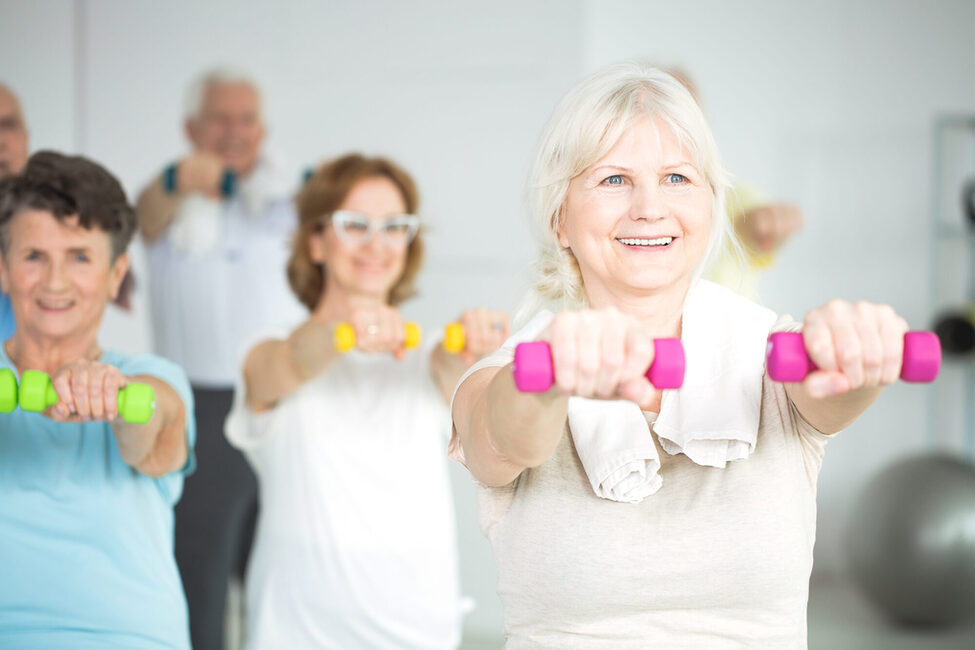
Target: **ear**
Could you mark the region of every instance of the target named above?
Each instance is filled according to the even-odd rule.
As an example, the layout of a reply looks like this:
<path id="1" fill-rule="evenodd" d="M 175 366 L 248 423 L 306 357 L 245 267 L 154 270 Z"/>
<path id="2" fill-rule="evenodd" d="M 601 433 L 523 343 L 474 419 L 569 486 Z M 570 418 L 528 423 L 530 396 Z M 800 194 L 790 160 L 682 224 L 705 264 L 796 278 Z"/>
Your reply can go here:
<path id="1" fill-rule="evenodd" d="M 9 292 L 10 284 L 5 254 L 0 253 L 0 289 L 5 294 L 9 295 L 10 291 Z"/>
<path id="2" fill-rule="evenodd" d="M 112 265 L 109 276 L 109 298 L 113 301 L 118 297 L 119 289 L 124 278 L 130 266 L 130 261 L 128 253 L 122 253 L 115 261 Z"/>
<path id="3" fill-rule="evenodd" d="M 184 133 L 187 139 L 195 146 L 197 146 L 197 133 L 195 124 L 193 120 L 188 118 L 184 122 Z"/>
<path id="4" fill-rule="evenodd" d="M 307 241 L 308 254 L 312 262 L 318 264 L 324 264 L 325 258 L 325 244 L 324 240 L 326 235 L 325 231 L 313 232 Z"/>
<path id="5" fill-rule="evenodd" d="M 563 248 L 569 248 L 570 246 L 566 232 L 564 214 L 564 205 L 560 207 L 560 209 L 556 216 L 557 223 L 556 232 L 557 237 L 560 244 Z"/>

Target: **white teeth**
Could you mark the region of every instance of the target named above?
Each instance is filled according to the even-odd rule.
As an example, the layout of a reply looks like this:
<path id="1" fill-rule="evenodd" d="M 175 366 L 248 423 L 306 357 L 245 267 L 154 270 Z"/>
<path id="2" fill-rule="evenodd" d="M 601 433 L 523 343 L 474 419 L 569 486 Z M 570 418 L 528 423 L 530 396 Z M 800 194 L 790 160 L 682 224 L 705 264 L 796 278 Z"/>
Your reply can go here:
<path id="1" fill-rule="evenodd" d="M 657 246 L 668 245 L 673 241 L 673 237 L 661 237 L 653 239 L 633 238 L 620 238 L 617 240 L 626 245 L 645 246 Z"/>

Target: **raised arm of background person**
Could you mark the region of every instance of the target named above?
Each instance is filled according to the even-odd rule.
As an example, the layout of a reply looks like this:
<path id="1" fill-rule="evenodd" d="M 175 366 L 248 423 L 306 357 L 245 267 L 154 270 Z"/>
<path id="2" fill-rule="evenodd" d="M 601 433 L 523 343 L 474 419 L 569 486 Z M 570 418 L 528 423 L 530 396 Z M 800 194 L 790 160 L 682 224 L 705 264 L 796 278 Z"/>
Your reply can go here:
<path id="1" fill-rule="evenodd" d="M 136 211 L 140 230 L 146 242 L 152 243 L 164 233 L 175 217 L 178 207 L 187 194 L 197 192 L 215 199 L 219 196 L 219 186 L 223 173 L 223 163 L 217 156 L 204 152 L 197 152 L 179 161 L 177 165 L 176 187 L 178 191 L 168 192 L 164 185 L 165 172 L 158 175 L 139 195 L 136 205 Z"/>

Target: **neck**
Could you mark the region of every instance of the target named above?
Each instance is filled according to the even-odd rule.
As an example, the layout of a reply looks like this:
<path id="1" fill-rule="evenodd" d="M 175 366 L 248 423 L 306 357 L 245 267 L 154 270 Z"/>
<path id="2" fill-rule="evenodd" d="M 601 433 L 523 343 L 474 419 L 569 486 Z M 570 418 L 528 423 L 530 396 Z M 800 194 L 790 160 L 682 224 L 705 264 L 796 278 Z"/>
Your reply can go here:
<path id="1" fill-rule="evenodd" d="M 647 332 L 656 337 L 680 337 L 683 306 L 690 284 L 686 281 L 660 290 L 639 294 L 630 291 L 618 292 L 608 289 L 589 297 L 591 308 L 596 309 L 614 307 L 639 321 Z"/>
<path id="2" fill-rule="evenodd" d="M 388 305 L 388 295 L 371 294 L 352 292 L 330 283 L 326 276 L 326 284 L 319 302 L 312 315 L 313 319 L 328 323 L 338 322 L 348 320 L 352 311 L 356 309 L 367 308 L 375 308 L 381 306 Z"/>
<path id="3" fill-rule="evenodd" d="M 52 339 L 48 337 L 33 336 L 19 329 L 5 344 L 8 356 L 20 372 L 26 369 L 33 369 L 52 374 L 67 364 L 80 359 L 96 360 L 101 356 L 101 350 L 94 334 L 82 338 L 72 337 Z"/>

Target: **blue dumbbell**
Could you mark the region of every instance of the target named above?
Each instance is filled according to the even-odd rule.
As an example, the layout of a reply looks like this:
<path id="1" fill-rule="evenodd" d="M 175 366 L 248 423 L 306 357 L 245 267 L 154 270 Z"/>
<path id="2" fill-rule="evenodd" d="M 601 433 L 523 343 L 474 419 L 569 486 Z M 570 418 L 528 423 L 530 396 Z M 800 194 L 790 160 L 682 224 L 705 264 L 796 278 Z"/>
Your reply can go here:
<path id="1" fill-rule="evenodd" d="M 235 194 L 237 187 L 237 175 L 232 169 L 225 169 L 222 176 L 220 184 L 220 194 L 225 199 L 229 198 Z M 174 163 L 165 168 L 163 175 L 163 185 L 165 192 L 171 194 L 178 191 L 178 163 Z"/>

